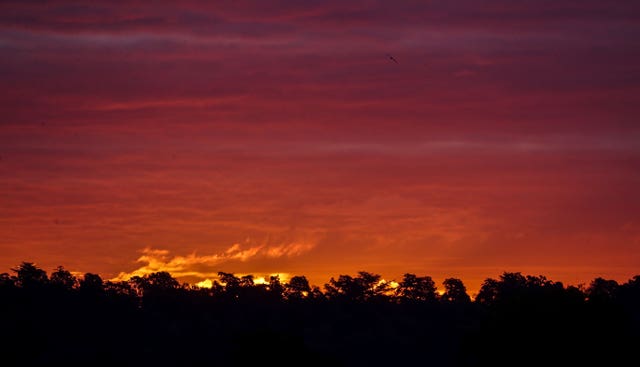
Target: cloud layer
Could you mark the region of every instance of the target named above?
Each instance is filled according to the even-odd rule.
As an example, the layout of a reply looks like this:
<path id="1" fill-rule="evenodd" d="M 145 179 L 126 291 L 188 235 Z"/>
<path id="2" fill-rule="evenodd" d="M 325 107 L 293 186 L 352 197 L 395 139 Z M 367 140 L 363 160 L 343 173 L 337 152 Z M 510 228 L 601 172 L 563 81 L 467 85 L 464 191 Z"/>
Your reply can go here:
<path id="1" fill-rule="evenodd" d="M 637 122 L 640 112 L 640 9 L 637 1 L 405 1 L 400 4 L 380 1 L 242 1 L 133 3 L 54 1 L 41 2 L 3 1 L 0 5 L 0 228 L 0 266 L 7 269 L 22 260 L 101 273 L 110 278 L 134 272 L 131 262 L 146 243 L 171 252 L 148 254 L 142 268 L 155 264 L 187 273 L 177 262 L 235 261 L 233 271 L 306 274 L 318 285 L 339 274 L 367 270 L 398 280 L 406 270 L 439 278 L 458 276 L 472 288 L 505 270 L 527 271 L 578 284 L 599 275 L 625 280 L 640 266 L 640 126 Z M 244 262 L 231 258 L 258 246 L 257 254 Z M 219 245 L 242 243 L 242 252 Z"/>
<path id="2" fill-rule="evenodd" d="M 210 286 L 211 279 L 216 279 L 219 271 L 223 271 L 227 267 L 233 266 L 234 262 L 245 262 L 260 258 L 273 258 L 298 256 L 311 250 L 315 245 L 308 243 L 292 243 L 276 246 L 261 245 L 243 249 L 239 243 L 231 246 L 222 253 L 209 255 L 199 255 L 194 253 L 184 256 L 176 255 L 172 256 L 169 250 L 160 250 L 147 247 L 141 250 L 142 255 L 135 261 L 143 265 L 131 272 L 120 272 L 112 281 L 125 281 L 135 276 L 144 276 L 152 273 L 165 271 L 170 273 L 175 277 L 187 280 L 192 280 L 192 285 L 197 283 Z"/>

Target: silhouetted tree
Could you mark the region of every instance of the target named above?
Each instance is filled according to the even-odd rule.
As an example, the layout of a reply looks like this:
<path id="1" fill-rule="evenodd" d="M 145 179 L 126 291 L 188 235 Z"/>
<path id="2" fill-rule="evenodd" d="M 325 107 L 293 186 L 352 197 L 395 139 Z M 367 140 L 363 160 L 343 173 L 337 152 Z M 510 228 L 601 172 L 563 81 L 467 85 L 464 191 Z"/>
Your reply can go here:
<path id="1" fill-rule="evenodd" d="M 150 290 L 161 292 L 167 292 L 176 290 L 180 288 L 180 284 L 170 273 L 165 271 L 156 272 L 143 276 L 146 280 L 145 285 Z"/>
<path id="2" fill-rule="evenodd" d="M 526 289 L 528 285 L 527 278 L 519 272 L 504 272 L 500 277 L 500 282 L 498 283 L 499 295 L 501 298 L 505 298 L 515 296 L 520 294 Z"/>
<path id="3" fill-rule="evenodd" d="M 269 293 L 270 294 L 272 299 L 279 300 L 281 300 L 283 296 L 285 288 L 285 286 L 281 283 L 279 275 L 270 276 L 270 277 L 268 289 Z"/>
<path id="4" fill-rule="evenodd" d="M 356 281 L 361 284 L 362 289 L 364 289 L 365 300 L 370 300 L 380 298 L 386 298 L 387 294 L 390 290 L 390 284 L 386 281 L 382 279 L 381 275 L 371 273 L 363 271 L 358 272 L 358 277 L 356 277 Z"/>
<path id="5" fill-rule="evenodd" d="M 287 299 L 292 300 L 299 300 L 303 298 L 308 296 L 311 291 L 311 288 L 307 279 L 305 276 L 293 276 L 285 286 L 285 295 Z"/>
<path id="6" fill-rule="evenodd" d="M 239 283 L 240 287 L 250 287 L 254 286 L 254 276 L 250 274 L 251 275 L 246 275 L 241 277 Z"/>
<path id="7" fill-rule="evenodd" d="M 240 296 L 241 284 L 241 279 L 237 277 L 232 273 L 218 272 L 219 279 L 222 284 L 224 291 L 220 294 L 225 296 L 223 297 L 228 300 L 238 300 Z M 214 288 L 216 285 L 214 282 Z"/>
<path id="8" fill-rule="evenodd" d="M 268 284 L 257 284 L 252 276 L 237 277 L 231 273 L 220 273 L 211 290 L 181 284 L 166 271 L 134 277 L 125 282 L 102 281 L 98 274 L 87 273 L 76 285 L 73 275 L 60 265 L 47 281 L 46 273 L 31 263 L 24 263 L 14 269 L 16 276 L 0 273 L 0 324 L 4 333 L 12 337 L 0 344 L 0 360 L 24 359 L 27 365 L 72 365 L 81 363 L 167 366 L 180 365 L 243 365 L 247 363 L 276 363 L 280 365 L 341 366 L 364 365 L 370 366 L 409 365 L 418 361 L 440 366 L 453 366 L 575 364 L 623 365 L 625 358 L 631 358 L 640 340 L 640 275 L 623 284 L 600 278 L 594 279 L 588 289 L 564 285 L 541 276 L 504 273 L 497 279 L 486 279 L 475 301 L 470 303 L 463 281 L 455 278 L 445 278 L 441 302 L 427 303 L 436 298 L 436 286 L 431 278 L 406 274 L 395 291 L 401 302 L 388 302 L 391 289 L 381 276 L 363 271 L 354 276 L 344 275 L 327 282 L 325 294 L 316 286 L 311 287 L 305 276 L 294 276 L 284 285 L 278 276 L 271 277 Z M 579 354 L 565 347 L 570 340 L 584 346 L 588 352 Z M 397 347 L 397 354 L 371 348 L 380 345 Z M 123 348 L 103 348 L 114 339 L 122 342 Z M 20 348 L 28 343 L 31 353 L 24 354 Z M 207 350 L 207 353 L 184 353 L 185 350 Z M 282 295 L 292 302 L 280 302 Z"/>
<path id="9" fill-rule="evenodd" d="M 586 297 L 585 291 L 582 285 L 578 286 L 577 286 L 569 285 L 571 286 L 567 286 L 564 292 L 567 297 L 568 300 L 570 300 L 575 303 L 580 303 L 584 301 Z"/>
<path id="10" fill-rule="evenodd" d="M 534 288 L 540 288 L 553 286 L 555 283 L 549 280 L 544 276 L 540 275 L 538 276 L 526 275 L 525 278 L 526 286 L 531 289 Z M 559 286 L 562 286 L 561 282 Z"/>
<path id="11" fill-rule="evenodd" d="M 118 297 L 133 298 L 137 297 L 137 293 L 130 283 L 125 281 L 111 282 L 113 281 L 106 281 L 104 284 L 104 290 L 107 295 L 113 297 Z"/>
<path id="12" fill-rule="evenodd" d="M 441 299 L 447 302 L 458 303 L 469 303 L 471 300 L 463 283 L 462 280 L 455 278 L 448 278 L 443 281 L 443 284 L 445 289 L 442 295 Z"/>
<path id="13" fill-rule="evenodd" d="M 587 290 L 587 296 L 590 302 L 605 302 L 614 300 L 617 291 L 619 286 L 615 280 L 609 280 L 599 277 L 593 280 Z"/>
<path id="14" fill-rule="evenodd" d="M 36 288 L 44 286 L 48 283 L 48 278 L 46 272 L 42 269 L 37 267 L 34 263 L 30 262 L 23 262 L 16 268 L 10 269 L 16 273 L 15 280 L 15 284 L 20 287 L 26 289 Z"/>
<path id="15" fill-rule="evenodd" d="M 498 290 L 499 283 L 496 279 L 490 278 L 486 278 L 483 282 L 479 291 L 475 299 L 478 303 L 486 305 L 490 305 L 496 302 L 498 298 L 499 294 L 499 288 Z"/>
<path id="16" fill-rule="evenodd" d="M 354 278 L 348 275 L 340 275 L 337 281 L 332 277 L 328 284 L 324 284 L 329 298 L 360 302 L 368 300 L 381 299 L 387 297 L 386 293 L 390 290 L 389 284 L 381 279 L 380 275 L 359 271 L 357 277 Z"/>
<path id="17" fill-rule="evenodd" d="M 83 278 L 79 282 L 79 288 L 82 293 L 95 295 L 103 293 L 103 281 L 101 277 L 97 274 L 89 273 L 85 273 Z"/>
<path id="18" fill-rule="evenodd" d="M 627 305 L 635 305 L 640 306 L 640 275 L 636 275 L 618 288 L 618 296 L 621 300 L 621 301 Z M 638 312 L 640 312 L 640 307 L 638 307 Z"/>
<path id="19" fill-rule="evenodd" d="M 146 279 L 140 276 L 136 275 L 131 277 L 130 277 L 128 281 L 127 281 L 130 285 L 130 286 L 136 293 L 139 297 L 142 297 L 144 292 L 143 287 L 144 289 L 144 283 L 146 283 Z"/>
<path id="20" fill-rule="evenodd" d="M 429 276 L 419 277 L 414 274 L 407 273 L 403 275 L 403 279 L 395 290 L 396 295 L 400 300 L 402 302 L 417 302 L 434 301 L 436 298 L 436 290 L 437 290 L 434 280 Z"/>
<path id="21" fill-rule="evenodd" d="M 346 275 L 340 275 L 338 279 L 336 280 L 332 277 L 328 283 L 324 286 L 327 294 L 329 298 L 334 299 L 342 299 L 355 300 L 359 295 L 361 298 L 363 293 L 361 289 L 357 289 L 357 284 L 352 276 Z"/>
<path id="22" fill-rule="evenodd" d="M 142 307 L 155 310 L 167 310 L 179 308 L 179 304 L 176 300 L 182 289 L 179 282 L 166 271 L 147 274 L 142 277 L 132 277 L 129 282 L 136 291 L 141 296 L 142 302 Z"/>
<path id="23" fill-rule="evenodd" d="M 214 280 L 212 284 L 211 290 L 210 294 L 213 296 L 216 296 L 224 294 L 225 290 L 225 286 L 222 285 L 218 280 Z"/>
<path id="24" fill-rule="evenodd" d="M 326 300 L 326 296 L 318 286 L 312 286 L 308 296 L 309 299 L 317 301 L 321 301 Z"/>
<path id="25" fill-rule="evenodd" d="M 501 275 L 499 280 L 489 278 L 484 281 L 475 300 L 481 304 L 490 305 L 500 302 L 507 301 L 512 301 L 527 295 L 533 286 L 539 282 L 544 282 L 544 279 L 532 278 L 528 279 L 519 272 L 505 272 Z"/>
<path id="26" fill-rule="evenodd" d="M 220 280 L 224 286 L 226 291 L 235 290 L 241 286 L 241 279 L 237 277 L 232 273 L 218 272 L 218 276 Z"/>
<path id="27" fill-rule="evenodd" d="M 51 273 L 50 279 L 50 283 L 55 287 L 62 290 L 70 291 L 78 286 L 78 281 L 75 276 L 74 276 L 62 266 L 58 266 L 55 271 Z"/>
<path id="28" fill-rule="evenodd" d="M 0 290 L 3 289 L 7 289 L 14 288 L 15 286 L 14 278 L 12 278 L 9 273 L 4 272 L 6 273 L 0 273 Z"/>
<path id="29" fill-rule="evenodd" d="M 640 343 L 640 275 L 636 275 L 618 288 L 617 295 L 618 300 L 629 316 L 629 320 L 628 324 L 631 330 L 637 330 L 637 338 Z"/>

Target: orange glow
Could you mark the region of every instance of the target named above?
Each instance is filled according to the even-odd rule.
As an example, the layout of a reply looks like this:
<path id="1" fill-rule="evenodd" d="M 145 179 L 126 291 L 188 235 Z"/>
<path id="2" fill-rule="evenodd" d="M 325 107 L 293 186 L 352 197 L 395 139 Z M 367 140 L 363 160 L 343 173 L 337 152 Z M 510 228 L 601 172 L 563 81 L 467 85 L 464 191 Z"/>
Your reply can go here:
<path id="1" fill-rule="evenodd" d="M 213 281 L 210 279 L 205 279 L 205 280 L 195 283 L 195 287 L 196 286 L 200 288 L 212 288 L 213 284 Z"/>
<path id="2" fill-rule="evenodd" d="M 571 3 L 543 13 L 530 2 L 515 2 L 507 7 L 465 2 L 467 10 L 453 13 L 447 2 L 371 3 L 363 9 L 340 2 L 313 2 L 310 9 L 265 6 L 252 2 L 165 3 L 161 6 L 100 4 L 78 7 L 59 2 L 14 1 L 0 5 L 0 273 L 24 261 L 34 261 L 50 272 L 59 265 L 75 271 L 99 273 L 104 279 L 121 280 L 167 270 L 181 281 L 206 285 L 216 280 L 218 271 L 264 277 L 274 274 L 306 275 L 312 285 L 322 286 L 332 277 L 366 271 L 400 282 L 404 273 L 431 276 L 439 288 L 446 277 L 460 278 L 473 296 L 485 279 L 509 271 L 540 275 L 571 285 L 586 284 L 597 276 L 624 282 L 640 270 L 640 93 L 638 32 L 638 25 L 624 3 L 611 12 L 606 2 L 589 2 L 588 11 L 576 11 Z"/>
<path id="3" fill-rule="evenodd" d="M 291 256 L 305 252 L 296 244 L 272 246 L 258 246 L 244 249 L 238 244 L 234 244 L 221 254 L 205 255 L 199 255 L 195 253 L 185 256 L 170 256 L 169 250 L 162 250 L 146 248 L 141 251 L 143 255 L 138 258 L 137 262 L 144 265 L 132 271 L 119 273 L 112 281 L 120 281 L 127 280 L 134 276 L 142 276 L 156 272 L 165 271 L 179 278 L 195 280 L 198 287 L 212 288 L 212 279 L 218 279 L 218 270 L 224 263 L 245 262 L 254 257 L 275 258 L 283 256 Z M 273 273 L 268 275 L 254 277 L 254 284 L 268 284 L 270 276 L 279 276 L 282 283 L 290 277 L 288 273 Z M 288 249 L 295 248 L 295 251 L 282 251 L 283 248 Z M 250 274 L 236 274 L 236 276 L 242 276 Z"/>
<path id="4" fill-rule="evenodd" d="M 254 279 L 253 280 L 254 284 L 270 284 L 270 276 L 278 276 L 281 282 L 281 283 L 285 283 L 290 279 L 290 275 L 286 273 L 273 273 L 275 274 L 270 274 L 262 276 L 257 276 L 257 277 L 253 274 L 234 274 L 235 276 L 240 278 L 247 275 L 254 275 Z M 214 281 L 218 281 L 221 285 L 225 284 L 219 280 L 219 278 L 213 280 L 208 278 L 193 284 L 200 288 L 212 288 Z"/>

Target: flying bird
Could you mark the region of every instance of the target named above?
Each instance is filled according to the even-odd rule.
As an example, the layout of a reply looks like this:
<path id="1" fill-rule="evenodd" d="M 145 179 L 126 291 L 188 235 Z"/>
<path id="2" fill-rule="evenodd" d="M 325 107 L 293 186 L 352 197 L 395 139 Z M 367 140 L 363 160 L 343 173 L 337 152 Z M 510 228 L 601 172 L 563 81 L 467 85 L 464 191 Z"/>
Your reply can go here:
<path id="1" fill-rule="evenodd" d="M 387 53 L 387 57 L 391 60 L 397 64 L 399 64 L 398 62 L 392 55 L 388 54 Z"/>

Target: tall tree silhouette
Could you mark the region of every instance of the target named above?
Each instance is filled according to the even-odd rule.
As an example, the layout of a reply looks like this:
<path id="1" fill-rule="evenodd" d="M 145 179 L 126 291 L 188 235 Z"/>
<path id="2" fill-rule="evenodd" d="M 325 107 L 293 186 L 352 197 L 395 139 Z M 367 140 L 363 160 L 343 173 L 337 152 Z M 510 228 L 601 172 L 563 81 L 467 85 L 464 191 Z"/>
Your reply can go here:
<path id="1" fill-rule="evenodd" d="M 9 273 L 3 272 L 5 273 L 0 273 L 0 286 L 15 286 L 14 281 L 10 275 Z"/>
<path id="2" fill-rule="evenodd" d="M 307 279 L 305 276 L 293 276 L 285 286 L 285 294 L 287 299 L 292 300 L 299 300 L 309 295 L 309 292 L 311 292 L 311 288 Z"/>
<path id="3" fill-rule="evenodd" d="M 436 301 L 436 292 L 437 288 L 433 279 L 429 276 L 419 277 L 414 274 L 406 273 L 396 289 L 396 294 L 402 302 L 417 302 Z"/>
<path id="4" fill-rule="evenodd" d="M 486 278 L 483 282 L 479 291 L 476 297 L 476 301 L 481 304 L 487 305 L 491 305 L 495 303 L 499 296 L 499 283 L 496 279 L 490 278 Z"/>
<path id="5" fill-rule="evenodd" d="M 268 288 L 269 295 L 272 300 L 281 300 L 285 291 L 285 285 L 282 284 L 279 275 L 273 275 L 275 276 L 270 276 Z"/>
<path id="6" fill-rule="evenodd" d="M 441 299 L 447 302 L 458 303 L 469 303 L 471 300 L 464 285 L 462 280 L 455 278 L 448 278 L 443 281 L 444 289 Z"/>
<path id="7" fill-rule="evenodd" d="M 82 293 L 89 295 L 98 295 L 104 292 L 103 285 L 103 281 L 101 277 L 97 274 L 89 273 L 85 273 L 84 277 L 80 280 L 79 284 L 79 288 Z"/>
<path id="8" fill-rule="evenodd" d="M 588 298 L 591 302 L 603 302 L 612 301 L 616 296 L 619 287 L 618 283 L 614 280 L 608 280 L 600 277 L 596 277 L 591 283 L 587 290 L 587 294 Z"/>
<path id="9" fill-rule="evenodd" d="M 55 287 L 62 290 L 69 291 L 75 288 L 79 285 L 78 281 L 75 276 L 74 276 L 67 270 L 62 266 L 58 266 L 55 271 L 51 273 L 50 279 L 50 283 Z"/>
<path id="10" fill-rule="evenodd" d="M 15 280 L 15 284 L 20 287 L 25 289 L 38 288 L 44 286 L 48 284 L 48 278 L 46 272 L 42 269 L 38 267 L 32 262 L 22 262 L 18 267 L 11 270 L 16 273 Z"/>

